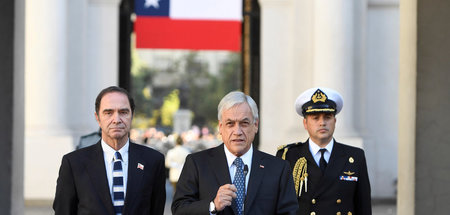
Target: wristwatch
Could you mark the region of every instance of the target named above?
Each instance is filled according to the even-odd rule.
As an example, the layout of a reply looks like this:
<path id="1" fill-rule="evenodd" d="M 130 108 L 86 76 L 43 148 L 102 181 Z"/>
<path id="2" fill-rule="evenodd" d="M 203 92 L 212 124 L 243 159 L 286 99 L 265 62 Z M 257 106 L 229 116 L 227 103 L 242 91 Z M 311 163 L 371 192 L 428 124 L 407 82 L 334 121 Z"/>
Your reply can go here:
<path id="1" fill-rule="evenodd" d="M 214 202 L 215 201 L 211 201 L 209 205 L 209 212 L 212 214 L 216 214 L 217 212 Z"/>

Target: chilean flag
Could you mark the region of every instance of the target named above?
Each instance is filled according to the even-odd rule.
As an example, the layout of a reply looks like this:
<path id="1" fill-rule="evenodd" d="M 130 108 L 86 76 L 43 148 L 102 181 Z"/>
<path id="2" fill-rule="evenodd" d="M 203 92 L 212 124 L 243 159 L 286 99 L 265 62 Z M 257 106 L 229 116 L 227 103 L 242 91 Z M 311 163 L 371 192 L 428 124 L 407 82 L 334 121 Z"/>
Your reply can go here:
<path id="1" fill-rule="evenodd" d="M 242 0 L 135 0 L 135 12 L 137 16 L 135 22 L 136 44 L 136 48 L 173 49 L 206 50 L 219 50 L 240 51 L 241 47 Z"/>

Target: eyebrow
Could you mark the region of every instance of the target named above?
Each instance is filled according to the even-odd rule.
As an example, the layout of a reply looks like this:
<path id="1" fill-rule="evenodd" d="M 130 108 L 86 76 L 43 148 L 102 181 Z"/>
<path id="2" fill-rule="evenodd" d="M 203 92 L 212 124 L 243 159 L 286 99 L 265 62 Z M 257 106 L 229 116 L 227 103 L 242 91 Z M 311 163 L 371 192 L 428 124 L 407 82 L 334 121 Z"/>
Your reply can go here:
<path id="1" fill-rule="evenodd" d="M 118 109 L 118 111 L 128 111 L 129 113 L 130 109 L 128 108 L 120 108 L 122 109 Z M 114 109 L 105 109 L 101 112 L 110 112 L 116 110 Z"/>
<path id="2" fill-rule="evenodd" d="M 226 119 L 225 122 L 236 122 L 236 121 L 240 122 L 247 121 L 252 121 L 247 117 L 245 118 L 244 118 L 241 120 Z"/>

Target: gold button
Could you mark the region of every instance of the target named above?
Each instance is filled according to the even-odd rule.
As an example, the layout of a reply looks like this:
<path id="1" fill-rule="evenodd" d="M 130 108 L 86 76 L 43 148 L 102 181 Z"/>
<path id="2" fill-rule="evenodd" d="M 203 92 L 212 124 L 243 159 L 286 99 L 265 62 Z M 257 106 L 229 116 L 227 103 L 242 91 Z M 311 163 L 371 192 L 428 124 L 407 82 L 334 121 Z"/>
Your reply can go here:
<path id="1" fill-rule="evenodd" d="M 311 212 L 310 215 L 316 215 L 316 213 L 315 212 Z"/>
<path id="2" fill-rule="evenodd" d="M 341 215 L 341 212 L 337 212 L 336 215 Z"/>
<path id="3" fill-rule="evenodd" d="M 346 213 L 349 215 L 352 215 L 352 213 L 350 212 Z"/>
<path id="4" fill-rule="evenodd" d="M 342 202 L 341 199 L 337 199 L 336 203 L 339 204 Z"/>
<path id="5" fill-rule="evenodd" d="M 312 204 L 316 204 L 316 200 L 314 199 L 312 199 Z"/>

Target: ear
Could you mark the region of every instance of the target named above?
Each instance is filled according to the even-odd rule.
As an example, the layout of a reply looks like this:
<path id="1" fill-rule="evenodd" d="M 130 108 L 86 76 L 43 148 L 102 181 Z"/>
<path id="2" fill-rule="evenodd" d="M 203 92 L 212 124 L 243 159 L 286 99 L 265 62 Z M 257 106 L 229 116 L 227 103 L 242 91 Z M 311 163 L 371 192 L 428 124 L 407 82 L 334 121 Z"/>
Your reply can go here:
<path id="1" fill-rule="evenodd" d="M 255 128 L 255 133 L 257 133 L 259 128 L 259 120 L 256 120 L 254 124 Z"/>
<path id="2" fill-rule="evenodd" d="M 100 126 L 99 116 L 98 115 L 96 111 L 94 114 L 97 122 L 99 125 Z"/>
<path id="3" fill-rule="evenodd" d="M 303 120 L 303 124 L 305 129 L 307 129 L 307 120 L 305 115 L 305 118 Z"/>
<path id="4" fill-rule="evenodd" d="M 219 120 L 218 124 L 219 134 L 222 135 L 222 127 L 223 125 L 221 120 Z"/>

